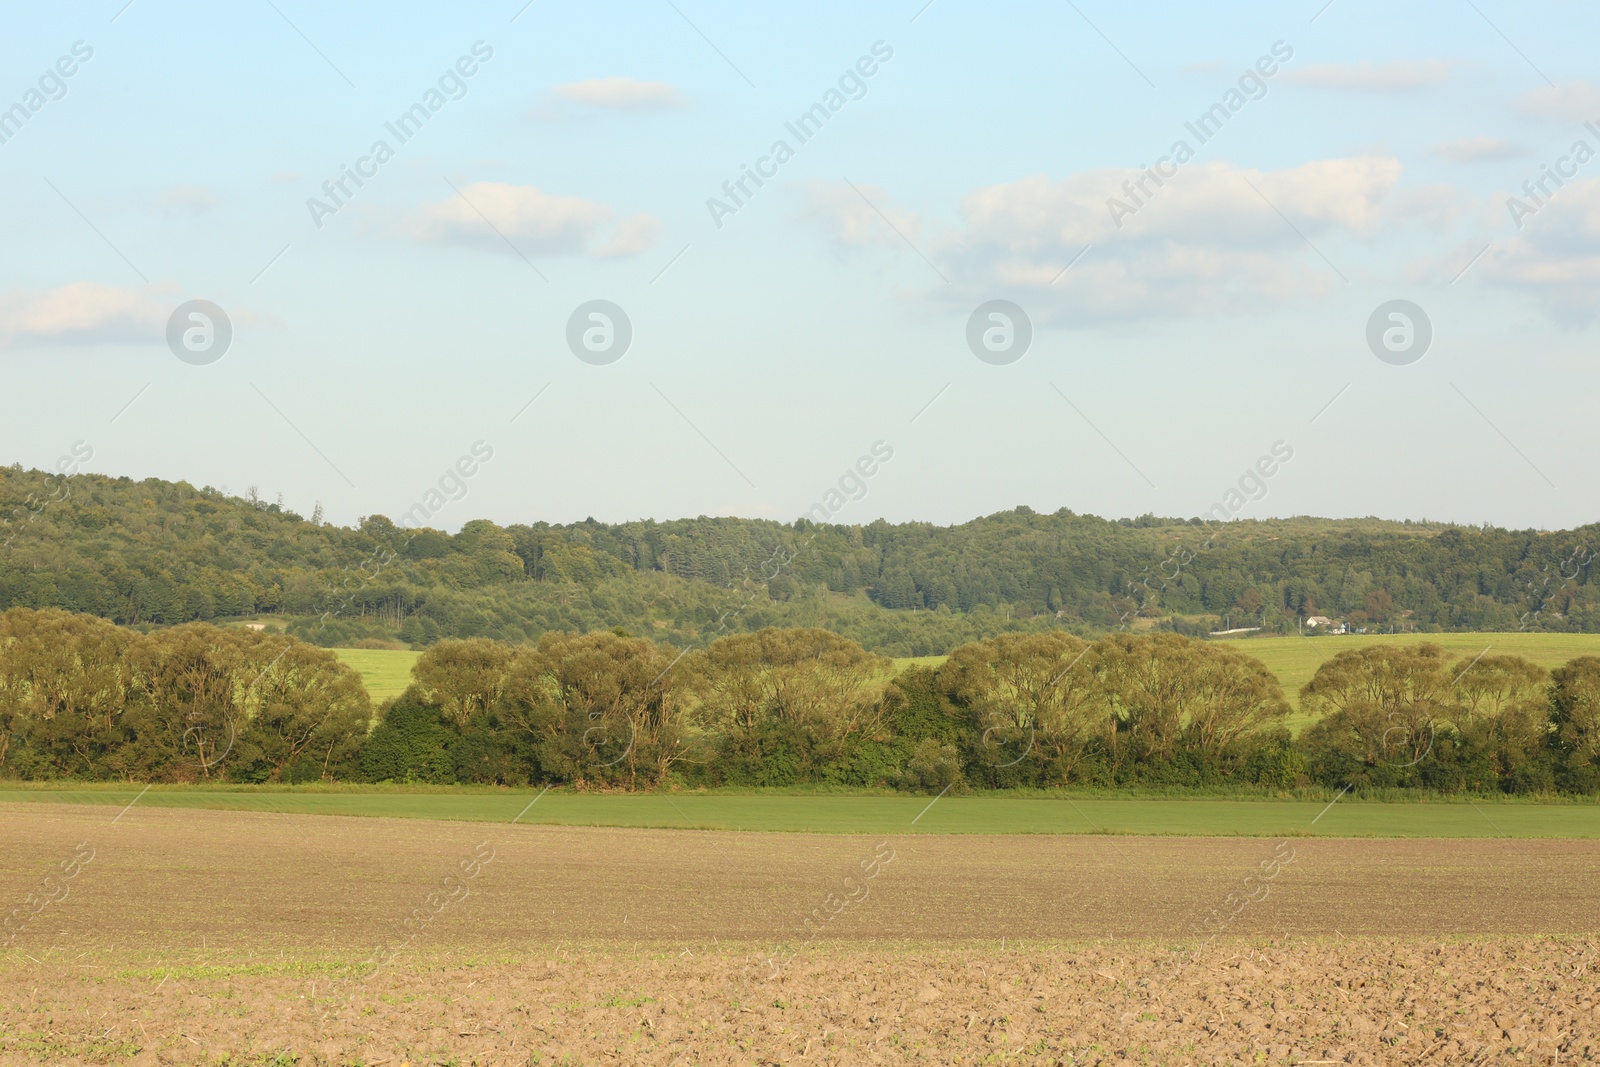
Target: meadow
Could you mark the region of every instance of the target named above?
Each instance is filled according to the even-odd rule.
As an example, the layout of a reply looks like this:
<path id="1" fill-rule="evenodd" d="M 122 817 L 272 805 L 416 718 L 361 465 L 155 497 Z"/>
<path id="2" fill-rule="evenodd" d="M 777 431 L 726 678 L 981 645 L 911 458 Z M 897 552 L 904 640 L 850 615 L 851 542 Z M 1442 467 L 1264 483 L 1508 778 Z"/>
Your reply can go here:
<path id="1" fill-rule="evenodd" d="M 338 648 L 333 650 L 341 661 L 359 673 L 373 703 L 377 705 L 401 695 L 411 682 L 411 670 L 421 653 L 414 650 L 394 650 Z"/>
<path id="2" fill-rule="evenodd" d="M 1548 633 L 1526 632 L 1492 633 L 1452 633 L 1375 635 L 1331 635 L 1308 637 L 1235 638 L 1226 640 L 1239 650 L 1260 660 L 1277 676 L 1290 702 L 1295 704 L 1300 688 L 1310 681 L 1321 664 L 1346 649 L 1382 645 L 1405 645 L 1427 642 L 1439 645 L 1454 655 L 1465 657 L 1512 654 L 1522 656 L 1549 670 L 1582 655 L 1600 656 L 1600 633 Z"/>
<path id="3" fill-rule="evenodd" d="M 536 825 L 851 834 L 986 835 L 1075 835 L 1096 834 L 1223 837 L 1474 838 L 1600 838 L 1600 803 L 1554 803 L 1482 798 L 1393 802 L 1341 798 L 1133 797 L 1077 792 L 1032 797 L 787 794 L 749 792 L 598 794 L 553 790 L 350 785 L 334 787 L 154 786 L 146 792 L 124 786 L 12 788 L 0 791 L 0 804 L 71 804 L 120 808 L 137 799 L 139 809 L 180 809 L 376 817 Z"/>

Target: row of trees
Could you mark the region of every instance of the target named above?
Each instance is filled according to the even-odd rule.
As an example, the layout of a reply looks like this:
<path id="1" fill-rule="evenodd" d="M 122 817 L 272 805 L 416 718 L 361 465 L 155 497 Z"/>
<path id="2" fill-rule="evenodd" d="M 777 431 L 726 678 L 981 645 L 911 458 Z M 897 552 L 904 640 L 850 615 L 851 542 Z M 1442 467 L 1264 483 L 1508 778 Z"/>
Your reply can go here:
<path id="1" fill-rule="evenodd" d="M 144 635 L 89 615 L 15 609 L 0 614 L 0 776 L 36 779 L 195 781 L 222 777 L 237 781 L 306 781 L 359 775 L 356 759 L 368 737 L 373 712 L 361 679 L 330 652 L 287 637 L 194 623 Z"/>
<path id="2" fill-rule="evenodd" d="M 1326 782 L 1459 790 L 1523 792 L 1600 792 L 1600 657 L 1581 656 L 1550 672 L 1518 655 L 1485 655 L 1453 661 L 1438 645 L 1425 643 L 1409 646 L 1372 646 L 1344 651 L 1323 665 L 1302 691 L 1301 702 L 1319 717 L 1299 738 L 1314 778 Z"/>
<path id="3" fill-rule="evenodd" d="M 939 668 L 915 668 L 894 676 L 890 663 L 835 635 L 815 630 L 768 630 L 727 637 L 688 655 L 625 634 L 553 635 L 520 650 L 485 641 L 444 641 L 419 659 L 415 686 L 375 734 L 362 766 L 371 778 L 477 781 L 577 781 L 636 789 L 668 783 L 779 786 L 810 782 L 923 789 L 1053 787 L 1077 784 L 1290 787 L 1312 784 L 1491 792 L 1600 792 L 1600 657 L 1580 657 L 1552 673 L 1519 656 L 1500 655 L 1453 659 L 1435 644 L 1346 649 L 1325 663 L 1299 695 L 1309 725 L 1294 739 L 1286 726 L 1291 710 L 1272 672 L 1236 647 L 1167 633 L 1110 635 L 1092 643 L 1063 633 L 1006 635 L 962 646 Z"/>
<path id="4" fill-rule="evenodd" d="M 359 678 L 330 653 L 289 637 L 193 624 L 141 635 L 88 616 L 20 609 L 0 614 L 0 775 L 29 778 L 281 781 L 328 779 L 407 782 L 566 783 L 628 790 L 680 785 L 775 786 L 816 783 L 926 790 L 1143 784 L 1203 787 L 1383 786 L 1447 791 L 1600 792 L 1600 657 L 1580 657 L 1552 673 L 1516 655 L 1454 659 L 1431 644 L 1348 648 L 1325 663 L 1299 696 L 1310 723 L 1295 739 L 1287 727 L 1290 708 L 1273 673 L 1235 646 L 1162 633 L 1110 635 L 1092 643 L 1064 633 L 1004 635 L 962 646 L 939 667 L 895 671 L 893 662 L 824 629 L 770 629 L 726 636 L 692 652 L 619 632 L 545 634 L 537 643 L 508 644 L 481 638 L 440 640 L 418 659 L 411 688 L 374 720 Z"/>

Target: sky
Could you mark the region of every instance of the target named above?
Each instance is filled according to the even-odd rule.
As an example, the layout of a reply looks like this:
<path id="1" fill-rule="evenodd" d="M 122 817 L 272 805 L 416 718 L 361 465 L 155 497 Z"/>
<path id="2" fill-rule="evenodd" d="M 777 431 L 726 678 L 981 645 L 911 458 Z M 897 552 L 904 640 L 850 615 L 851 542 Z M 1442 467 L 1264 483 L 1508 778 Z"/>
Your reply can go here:
<path id="1" fill-rule="evenodd" d="M 312 4 L 306 0 L 100 0 L 18 8 L 0 39 L 0 369 L 0 462 L 184 481 L 262 497 L 339 523 L 426 507 L 430 526 L 727 515 L 953 523 L 1020 505 L 1109 516 L 1377 516 L 1554 529 L 1600 520 L 1595 420 L 1600 391 L 1600 82 L 1591 57 L 1600 10 L 1575 2 L 1113 4 L 1107 1 L 737 4 L 700 0 Z"/>

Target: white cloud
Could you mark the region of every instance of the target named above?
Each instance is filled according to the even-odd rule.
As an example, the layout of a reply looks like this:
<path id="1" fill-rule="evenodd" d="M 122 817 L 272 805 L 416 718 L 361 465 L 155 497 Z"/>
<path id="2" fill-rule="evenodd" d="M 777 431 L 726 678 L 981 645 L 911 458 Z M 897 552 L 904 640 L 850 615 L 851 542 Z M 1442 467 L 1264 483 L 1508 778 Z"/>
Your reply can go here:
<path id="1" fill-rule="evenodd" d="M 171 188 L 158 199 L 157 206 L 161 213 L 167 215 L 203 215 L 219 204 L 218 198 L 208 190 L 202 187 L 178 185 Z"/>
<path id="2" fill-rule="evenodd" d="M 646 213 L 638 213 L 620 221 L 607 243 L 594 254 L 601 258 L 620 258 L 642 253 L 653 246 L 662 228 L 660 220 Z"/>
<path id="3" fill-rule="evenodd" d="M 680 109 L 686 106 L 686 100 L 677 88 L 666 82 L 645 82 L 626 77 L 617 76 L 558 85 L 552 91 L 556 97 L 575 103 L 603 109 L 636 112 Z"/>
<path id="4" fill-rule="evenodd" d="M 75 282 L 47 291 L 14 290 L 0 293 L 0 344 L 11 348 L 30 344 L 77 346 L 102 343 L 159 341 L 169 311 L 135 291 L 88 282 Z"/>
<path id="5" fill-rule="evenodd" d="M 818 227 L 836 244 L 847 247 L 862 247 L 883 245 L 904 246 L 900 234 L 915 242 L 921 230 L 921 220 L 914 214 L 893 204 L 888 193 L 877 186 L 861 183 L 853 190 L 849 184 L 815 180 L 807 186 L 805 203 L 799 218 Z"/>
<path id="6" fill-rule="evenodd" d="M 1434 146 L 1432 152 L 1443 159 L 1458 163 L 1508 161 L 1526 156 L 1526 149 L 1510 140 L 1486 136 L 1478 136 L 1450 140 Z"/>
<path id="7" fill-rule="evenodd" d="M 1054 183 L 1040 175 L 974 190 L 962 202 L 963 226 L 931 244 L 930 252 L 954 284 L 940 290 L 963 302 L 1004 293 L 1030 298 L 1042 316 L 1063 315 L 1077 320 L 1140 319 L 1158 315 L 1194 315 L 1234 306 L 1248 309 L 1322 292 L 1341 283 L 1305 241 L 1328 253 L 1339 239 L 1369 235 L 1381 222 L 1380 203 L 1399 181 L 1401 164 L 1390 158 L 1362 157 L 1319 161 L 1279 171 L 1259 172 L 1222 163 L 1192 164 L 1181 169 L 1119 228 L 1107 208 L 1108 197 L 1123 197 L 1122 183 L 1140 178 L 1140 171 L 1115 169 L 1081 172 Z M 1088 245 L 1090 249 L 1065 277 L 1060 272 Z"/>
<path id="8" fill-rule="evenodd" d="M 453 195 L 420 211 L 405 227 L 410 236 L 423 242 L 470 245 L 510 253 L 504 241 L 509 240 L 521 253 L 539 255 L 580 254 L 592 250 L 614 218 L 614 211 L 604 204 L 580 198 L 547 193 L 533 186 L 493 182 L 478 182 L 462 187 L 460 196 Z M 640 214 L 623 220 L 596 254 L 606 256 L 634 255 L 652 246 L 660 224 L 651 216 Z"/>
<path id="9" fill-rule="evenodd" d="M 1533 215 L 1523 219 L 1523 226 L 1513 238 L 1495 243 L 1476 272 L 1479 280 L 1526 293 L 1539 301 L 1558 324 L 1568 327 L 1587 326 L 1600 314 L 1600 179 L 1570 180 Z"/>
<path id="10" fill-rule="evenodd" d="M 1530 91 L 1517 98 L 1516 107 L 1523 113 L 1539 117 L 1555 118 L 1577 123 L 1600 122 L 1600 88 L 1584 80 L 1576 80 L 1556 86 L 1544 86 Z"/>
<path id="11" fill-rule="evenodd" d="M 1443 83 L 1450 78 L 1451 63 L 1440 60 L 1398 60 L 1380 64 L 1364 61 L 1354 64 L 1313 64 L 1305 67 L 1285 69 L 1279 77 L 1290 83 L 1337 90 L 1387 93 L 1412 91 Z"/>

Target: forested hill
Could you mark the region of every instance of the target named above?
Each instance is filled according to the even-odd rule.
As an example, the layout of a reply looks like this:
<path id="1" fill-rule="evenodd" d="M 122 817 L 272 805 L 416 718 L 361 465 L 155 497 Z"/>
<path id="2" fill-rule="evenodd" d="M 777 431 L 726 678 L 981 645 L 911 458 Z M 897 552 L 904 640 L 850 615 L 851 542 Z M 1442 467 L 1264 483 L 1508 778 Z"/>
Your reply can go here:
<path id="1" fill-rule="evenodd" d="M 1589 553 L 1600 548 L 1600 525 L 1553 533 L 1373 520 L 1296 519 L 1216 523 L 1149 517 L 1111 521 L 1063 510 L 1045 516 L 1024 507 L 948 528 L 920 523 L 839 526 L 726 518 L 501 527 L 479 519 L 455 534 L 401 529 L 379 515 L 353 529 L 309 521 L 278 506 L 177 483 L 82 474 L 65 476 L 0 467 L 0 607 L 61 607 L 140 626 L 275 614 L 295 633 L 324 644 L 387 639 L 422 646 L 442 636 L 534 637 L 547 630 L 624 629 L 679 644 L 768 625 L 826 627 L 890 655 L 932 654 L 1005 630 L 1068 629 L 1083 633 L 1154 624 L 1191 632 L 1228 624 L 1294 631 L 1316 614 L 1375 630 L 1600 630 L 1600 611 Z"/>

